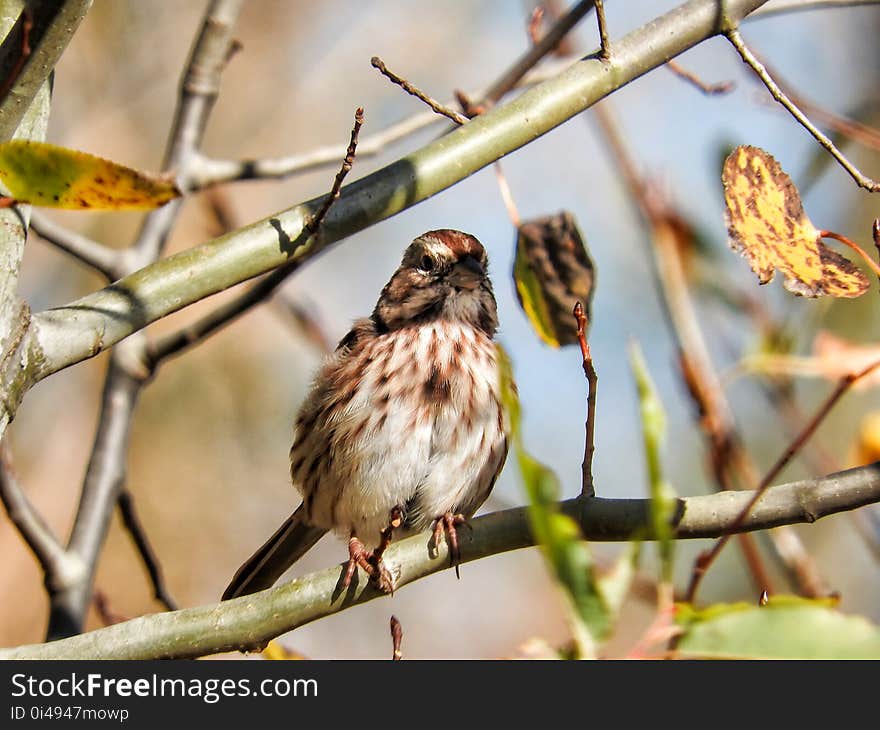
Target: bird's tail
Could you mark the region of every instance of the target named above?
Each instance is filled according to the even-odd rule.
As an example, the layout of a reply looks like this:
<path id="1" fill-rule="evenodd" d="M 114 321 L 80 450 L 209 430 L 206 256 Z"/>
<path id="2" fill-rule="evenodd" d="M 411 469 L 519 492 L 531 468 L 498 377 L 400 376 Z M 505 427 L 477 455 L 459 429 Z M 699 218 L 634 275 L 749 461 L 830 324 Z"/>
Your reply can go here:
<path id="1" fill-rule="evenodd" d="M 304 518 L 304 510 L 301 505 L 281 526 L 237 571 L 222 596 L 222 601 L 249 594 L 271 587 L 286 570 L 316 544 L 327 531 L 308 524 Z"/>

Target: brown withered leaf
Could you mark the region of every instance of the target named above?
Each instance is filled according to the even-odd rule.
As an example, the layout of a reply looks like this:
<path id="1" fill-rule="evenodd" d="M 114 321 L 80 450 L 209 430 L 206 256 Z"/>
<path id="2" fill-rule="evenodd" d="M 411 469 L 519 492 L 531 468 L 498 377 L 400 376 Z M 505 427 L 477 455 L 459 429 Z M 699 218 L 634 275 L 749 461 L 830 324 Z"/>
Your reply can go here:
<path id="1" fill-rule="evenodd" d="M 808 297 L 826 295 L 851 298 L 859 296 L 867 290 L 869 282 L 859 269 L 847 259 L 824 245 L 820 233 L 805 213 L 797 188 L 775 159 L 761 148 L 740 145 L 725 160 L 722 175 L 726 205 L 726 219 L 731 247 L 745 257 L 763 285 L 771 281 L 776 268 L 785 275 L 784 286 L 795 294 Z"/>
<path id="2" fill-rule="evenodd" d="M 591 301 L 595 284 L 595 268 L 573 216 L 567 211 L 521 223 L 518 229 L 516 254 L 513 274 L 519 302 L 535 330 L 544 342 L 554 347 L 577 342 L 577 325 L 572 313 L 575 302 L 579 300 L 583 304 L 589 322 Z"/>

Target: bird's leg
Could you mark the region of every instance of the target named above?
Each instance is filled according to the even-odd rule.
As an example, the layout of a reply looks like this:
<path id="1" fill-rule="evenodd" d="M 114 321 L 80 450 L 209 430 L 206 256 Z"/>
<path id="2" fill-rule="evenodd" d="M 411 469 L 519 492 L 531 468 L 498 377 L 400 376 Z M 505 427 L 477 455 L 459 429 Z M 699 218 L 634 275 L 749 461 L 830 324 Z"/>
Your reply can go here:
<path id="1" fill-rule="evenodd" d="M 460 579 L 460 553 L 458 540 L 457 527 L 461 525 L 469 526 L 466 518 L 461 514 L 455 514 L 448 512 L 443 515 L 435 519 L 432 540 L 436 550 L 439 545 L 440 536 L 445 533 L 450 555 L 450 561 L 455 569 L 456 576 Z"/>
<path id="2" fill-rule="evenodd" d="M 348 588 L 358 566 L 365 570 L 368 574 L 372 573 L 373 567 L 368 561 L 369 552 L 353 532 L 352 533 L 348 542 L 349 557 L 343 582 L 343 587 Z"/>
<path id="3" fill-rule="evenodd" d="M 358 565 L 369 575 L 371 580 L 383 591 L 393 593 L 393 578 L 382 560 L 382 556 L 392 541 L 393 530 L 402 525 L 404 513 L 402 507 L 396 506 L 391 510 L 389 524 L 381 531 L 379 544 L 374 551 L 367 551 L 363 544 L 353 532 L 349 540 L 349 558 L 343 583 L 343 587 L 348 587 Z"/>

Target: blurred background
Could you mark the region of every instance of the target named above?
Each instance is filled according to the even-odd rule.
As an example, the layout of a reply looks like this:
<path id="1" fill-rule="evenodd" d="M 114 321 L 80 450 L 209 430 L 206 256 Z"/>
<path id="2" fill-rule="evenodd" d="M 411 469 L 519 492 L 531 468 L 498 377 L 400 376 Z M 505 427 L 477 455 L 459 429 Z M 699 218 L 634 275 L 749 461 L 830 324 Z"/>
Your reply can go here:
<path id="1" fill-rule="evenodd" d="M 291 424 L 322 352 L 277 302 L 255 310 L 193 351 L 166 364 L 141 397 L 133 431 L 127 483 L 180 606 L 215 603 L 235 569 L 299 502 L 287 475 Z M 244 48 L 229 63 L 203 149 L 218 159 L 277 156 L 347 142 L 355 106 L 365 107 L 364 137 L 424 108 L 369 66 L 373 54 L 437 99 L 493 82 L 527 47 L 526 23 L 534 3 L 499 0 L 325 2 L 250 0 L 235 31 Z M 761 345 L 753 318 L 721 301 L 711 285 L 745 290 L 785 326 L 796 353 L 808 353 L 820 328 L 865 344 L 878 339 L 875 293 L 853 301 L 806 301 L 784 293 L 779 280 L 760 290 L 746 263 L 727 249 L 719 168 L 729 146 L 750 143 L 771 152 L 800 187 L 812 221 L 869 246 L 872 221 L 880 209 L 759 86 L 727 41 L 715 39 L 677 59 L 706 82 L 735 81 L 733 93 L 709 97 L 661 67 L 611 97 L 615 118 L 637 164 L 699 230 L 705 250 L 694 296 L 717 370 L 729 375 L 740 357 Z M 638 412 L 626 348 L 632 339 L 640 342 L 668 413 L 666 475 L 681 495 L 708 494 L 714 487 L 654 281 L 647 233 L 590 111 L 504 159 L 503 169 L 523 219 L 568 210 L 576 217 L 598 269 L 590 339 L 599 381 L 594 481 L 602 497 L 639 497 L 647 492 Z M 500 340 L 512 356 L 524 411 L 525 440 L 532 452 L 558 472 L 566 498 L 579 493 L 586 393 L 578 348 L 550 349 L 538 340 L 518 306 L 511 274 L 516 235 L 489 167 L 438 196 L 338 244 L 299 271 L 286 285 L 285 295 L 309 310 L 332 343 L 343 337 L 352 319 L 368 314 L 409 240 L 430 228 L 460 228 L 486 244 L 500 310 Z M 204 9 L 204 2 L 97 0 L 57 68 L 48 140 L 150 171 L 159 167 L 177 96 L 179 78 Z M 532 548 L 465 565 L 460 582 L 447 570 L 393 595 L 304 627 L 281 638 L 282 645 L 310 657 L 388 657 L 390 613 L 403 623 L 405 657 L 517 657 L 534 636 L 558 645 L 568 637 L 558 598 L 537 550 Z M 781 15 L 746 22 L 743 37 L 794 89 L 824 108 L 877 123 L 880 10 L 863 7 Z M 68 536 L 93 438 L 106 355 L 51 376 L 28 394 L 10 431 L 17 472 L 32 500 L 62 537 Z M 797 529 L 830 586 L 842 594 L 842 608 L 880 620 L 878 564 L 845 514 Z M 42 641 L 48 608 L 39 568 L 4 513 L 0 515 L 1 645 Z M 102 286 L 100 278 L 37 238 L 27 243 L 21 288 L 34 310 L 60 305 Z M 158 610 L 137 554 L 116 519 L 95 580 L 114 611 L 127 617 Z M 282 181 L 240 182 L 218 191 L 238 226 L 329 190 L 336 165 Z M 745 443 L 763 471 L 788 443 L 785 427 L 754 378 L 725 379 Z M 823 449 L 843 467 L 855 463 L 854 445 L 863 416 L 880 407 L 878 391 L 864 388 L 833 411 L 809 449 Z M 116 248 L 129 245 L 142 219 L 137 213 L 58 213 L 51 218 Z M 731 544 L 705 580 L 701 600 L 757 600 L 740 552 Z M 188 198 L 167 252 L 183 250 L 218 234 L 207 193 Z M 608 2 L 607 15 L 613 40 L 679 4 L 675 0 Z M 445 128 L 441 123 L 355 163 L 351 181 L 423 145 Z M 627 650 L 652 616 L 652 604 L 630 599 L 608 653 Z M 345 544 L 328 536 L 293 569 L 298 575 L 342 561 Z M 524 503 L 519 477 L 510 462 L 483 511 Z M 833 385 L 813 378 L 794 383 L 796 399 L 808 414 Z M 598 47 L 592 14 L 572 34 L 572 46 L 582 54 Z M 844 149 L 869 176 L 880 176 L 878 153 L 847 143 Z M 677 580 L 683 586 L 701 541 L 678 545 Z M 155 325 L 155 331 L 177 326 L 220 302 L 222 294 Z M 809 468 L 795 461 L 780 480 L 809 476 Z M 621 546 L 594 545 L 599 559 L 611 559 Z M 782 571 L 767 557 L 779 591 L 787 588 Z M 654 554 L 648 549 L 642 568 L 652 575 Z M 88 626 L 102 625 L 94 611 Z"/>

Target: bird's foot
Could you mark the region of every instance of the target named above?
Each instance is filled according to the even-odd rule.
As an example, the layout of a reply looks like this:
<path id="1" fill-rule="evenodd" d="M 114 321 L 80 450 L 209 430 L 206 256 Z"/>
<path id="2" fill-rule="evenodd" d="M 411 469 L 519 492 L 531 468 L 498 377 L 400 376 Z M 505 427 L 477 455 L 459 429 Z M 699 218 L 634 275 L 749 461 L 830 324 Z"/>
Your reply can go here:
<path id="1" fill-rule="evenodd" d="M 388 526 L 381 531 L 379 544 L 375 550 L 369 552 L 356 535 L 352 534 L 349 540 L 349 559 L 342 585 L 347 589 L 358 566 L 362 568 L 369 576 L 371 581 L 382 591 L 388 593 L 393 593 L 394 587 L 393 577 L 381 558 L 392 541 L 393 530 L 401 526 L 403 522 L 403 510 L 399 506 L 392 509 Z"/>
<path id="2" fill-rule="evenodd" d="M 438 517 L 434 520 L 432 543 L 436 551 L 438 547 L 441 535 L 445 534 L 447 543 L 449 547 L 450 561 L 455 569 L 456 577 L 460 579 L 460 553 L 457 528 L 462 525 L 470 527 L 464 515 L 448 512 L 443 515 Z"/>

